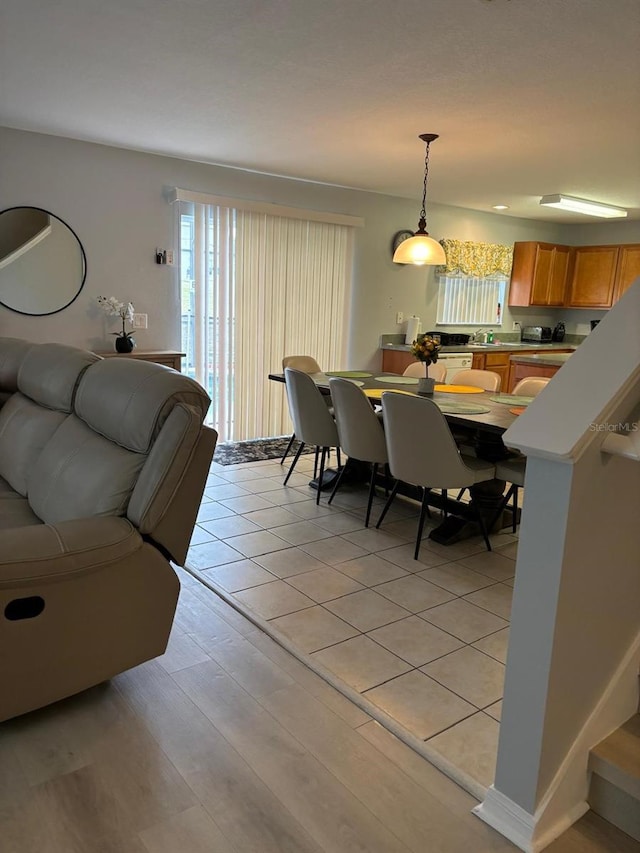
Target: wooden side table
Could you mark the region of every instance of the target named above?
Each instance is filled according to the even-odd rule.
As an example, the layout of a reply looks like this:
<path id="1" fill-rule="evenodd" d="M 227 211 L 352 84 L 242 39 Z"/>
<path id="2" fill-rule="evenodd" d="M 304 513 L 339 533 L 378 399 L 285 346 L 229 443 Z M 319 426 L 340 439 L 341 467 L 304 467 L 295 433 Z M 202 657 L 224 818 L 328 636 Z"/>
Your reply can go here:
<path id="1" fill-rule="evenodd" d="M 130 353 L 119 353 L 115 351 L 103 352 L 97 352 L 96 354 L 104 358 L 115 357 L 132 358 L 160 364 L 181 371 L 181 360 L 186 354 L 182 352 L 170 350 L 161 350 L 151 351 L 135 349 Z"/>

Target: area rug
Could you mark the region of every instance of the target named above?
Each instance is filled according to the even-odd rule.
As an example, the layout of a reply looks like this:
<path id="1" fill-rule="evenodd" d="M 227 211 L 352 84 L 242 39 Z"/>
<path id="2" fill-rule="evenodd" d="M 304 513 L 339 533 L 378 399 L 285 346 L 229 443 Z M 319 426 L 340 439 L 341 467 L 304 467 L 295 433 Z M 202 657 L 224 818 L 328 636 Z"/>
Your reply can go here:
<path id="1" fill-rule="evenodd" d="M 244 441 L 218 443 L 215 450 L 213 461 L 224 466 L 233 465 L 242 463 L 281 458 L 290 440 L 290 436 L 279 436 L 281 437 L 262 438 Z M 295 440 L 289 455 L 293 458 L 301 443 Z M 314 447 L 304 449 L 303 454 L 314 452 Z"/>

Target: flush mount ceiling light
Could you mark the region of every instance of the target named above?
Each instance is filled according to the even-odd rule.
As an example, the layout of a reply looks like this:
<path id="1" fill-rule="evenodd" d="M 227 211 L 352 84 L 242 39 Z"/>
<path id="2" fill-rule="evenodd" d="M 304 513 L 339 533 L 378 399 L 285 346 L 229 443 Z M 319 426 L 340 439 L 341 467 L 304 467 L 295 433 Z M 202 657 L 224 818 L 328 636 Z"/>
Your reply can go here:
<path id="1" fill-rule="evenodd" d="M 420 265 L 440 265 L 445 264 L 446 260 L 444 249 L 437 241 L 430 237 L 426 229 L 426 198 L 428 174 L 429 148 L 431 142 L 438 138 L 438 134 L 426 133 L 419 136 L 426 144 L 425 166 L 421 212 L 417 230 L 413 236 L 401 242 L 394 252 L 393 263 Z"/>
<path id="2" fill-rule="evenodd" d="M 492 206 L 492 209 L 497 210 L 505 210 L 510 209 L 508 205 L 501 204 L 497 204 Z"/>
<path id="3" fill-rule="evenodd" d="M 544 195 L 540 200 L 540 205 L 554 207 L 563 210 L 594 216 L 605 218 L 622 218 L 627 217 L 628 211 L 622 208 L 584 199 L 573 197 L 563 194 Z"/>

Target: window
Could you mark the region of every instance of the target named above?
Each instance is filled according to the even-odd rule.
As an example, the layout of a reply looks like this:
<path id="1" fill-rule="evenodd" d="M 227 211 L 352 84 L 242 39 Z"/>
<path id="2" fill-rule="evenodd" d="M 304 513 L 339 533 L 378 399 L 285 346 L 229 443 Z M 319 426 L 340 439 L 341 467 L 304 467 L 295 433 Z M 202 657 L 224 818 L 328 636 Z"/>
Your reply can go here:
<path id="1" fill-rule="evenodd" d="M 450 325 L 501 325 L 507 280 L 506 276 L 477 277 L 468 275 L 440 275 L 439 283 L 436 323 Z"/>
<path id="2" fill-rule="evenodd" d="M 436 323 L 451 325 L 501 325 L 506 288 L 512 268 L 513 246 L 444 239 L 441 242 L 445 251 L 446 264 L 440 268 Z"/>
<path id="3" fill-rule="evenodd" d="M 277 207 L 273 205 L 204 196 L 177 189 L 173 200 L 180 201 L 179 210 L 182 345 L 187 354 L 185 372 L 201 383 L 213 399 L 207 420 L 219 432 L 219 440 L 240 440 L 291 433 L 290 420 L 283 386 L 268 380 L 268 372 L 281 372 L 284 355 L 310 354 L 326 369 L 343 365 L 346 336 L 346 303 L 351 279 L 353 226 L 363 224 L 357 218 Z"/>

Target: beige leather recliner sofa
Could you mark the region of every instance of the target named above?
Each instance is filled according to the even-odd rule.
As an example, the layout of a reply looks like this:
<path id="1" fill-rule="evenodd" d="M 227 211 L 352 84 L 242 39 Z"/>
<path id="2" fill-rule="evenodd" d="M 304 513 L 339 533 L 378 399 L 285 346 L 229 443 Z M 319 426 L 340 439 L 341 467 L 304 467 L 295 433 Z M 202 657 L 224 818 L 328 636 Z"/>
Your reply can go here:
<path id="1" fill-rule="evenodd" d="M 196 382 L 164 366 L 126 358 L 101 359 L 93 353 L 58 344 L 32 344 L 18 339 L 0 338 L 0 720 L 4 720 L 73 694 L 165 652 L 179 594 L 179 582 L 169 560 L 183 566 L 218 434 L 202 424 L 211 399 Z"/>

